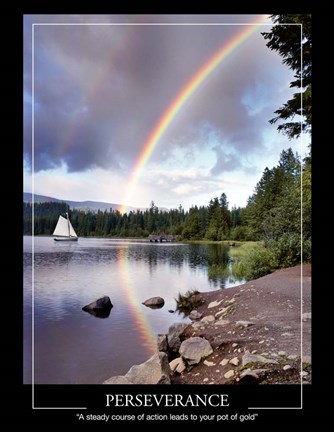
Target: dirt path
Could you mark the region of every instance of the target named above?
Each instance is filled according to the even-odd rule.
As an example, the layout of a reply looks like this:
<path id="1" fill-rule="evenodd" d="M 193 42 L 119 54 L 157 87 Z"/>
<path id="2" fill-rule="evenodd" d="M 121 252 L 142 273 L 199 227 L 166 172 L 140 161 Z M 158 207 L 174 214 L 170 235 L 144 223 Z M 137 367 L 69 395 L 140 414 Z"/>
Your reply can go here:
<path id="1" fill-rule="evenodd" d="M 214 352 L 198 365 L 188 369 L 181 374 L 173 374 L 172 382 L 176 384 L 211 384 L 259 382 L 266 383 L 299 383 L 302 379 L 305 384 L 311 381 L 311 265 L 305 264 L 291 268 L 279 270 L 271 274 L 237 287 L 212 292 L 200 293 L 203 303 L 195 309 L 202 315 L 201 319 L 194 321 L 186 330 L 182 337 L 184 339 L 194 336 L 199 336 L 209 340 Z M 247 364 L 245 354 L 251 354 L 250 360 L 255 360 Z M 303 366 L 301 370 L 301 354 L 303 358 Z"/>

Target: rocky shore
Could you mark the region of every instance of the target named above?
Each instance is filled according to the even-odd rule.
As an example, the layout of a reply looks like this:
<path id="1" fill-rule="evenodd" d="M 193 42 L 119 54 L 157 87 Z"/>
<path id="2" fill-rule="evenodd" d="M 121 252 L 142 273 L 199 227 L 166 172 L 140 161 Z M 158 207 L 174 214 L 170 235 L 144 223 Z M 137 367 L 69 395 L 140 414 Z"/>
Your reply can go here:
<path id="1" fill-rule="evenodd" d="M 179 323 L 173 324 L 165 335 L 157 335 L 157 353 L 143 364 L 133 366 L 125 376 L 110 377 L 104 384 L 255 384 L 301 383 L 309 384 L 311 379 L 311 265 L 305 264 L 290 268 L 279 270 L 269 275 L 233 288 L 196 294 L 197 308 L 190 313 L 191 324 Z"/>

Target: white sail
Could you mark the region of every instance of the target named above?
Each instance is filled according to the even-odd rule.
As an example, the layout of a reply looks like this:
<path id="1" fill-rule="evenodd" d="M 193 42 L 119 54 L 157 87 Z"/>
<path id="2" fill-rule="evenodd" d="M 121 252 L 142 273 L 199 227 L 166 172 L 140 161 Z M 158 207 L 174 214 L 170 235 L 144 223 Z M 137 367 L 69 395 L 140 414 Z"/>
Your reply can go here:
<path id="1" fill-rule="evenodd" d="M 69 220 L 60 215 L 59 218 L 58 222 L 55 229 L 53 233 L 54 236 L 69 237 L 77 237 L 77 235 L 71 224 Z"/>
<path id="2" fill-rule="evenodd" d="M 68 219 L 68 222 L 70 230 L 70 236 L 75 237 L 77 237 L 77 235 L 70 221 Z"/>

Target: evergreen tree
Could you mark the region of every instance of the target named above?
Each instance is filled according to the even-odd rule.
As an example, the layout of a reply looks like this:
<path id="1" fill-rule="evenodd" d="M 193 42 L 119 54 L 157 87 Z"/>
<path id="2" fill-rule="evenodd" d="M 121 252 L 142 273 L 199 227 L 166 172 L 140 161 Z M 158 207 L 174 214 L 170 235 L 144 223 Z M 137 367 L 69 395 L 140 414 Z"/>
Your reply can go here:
<path id="1" fill-rule="evenodd" d="M 189 213 L 187 217 L 185 222 L 185 226 L 182 233 L 182 237 L 185 239 L 190 240 L 197 240 L 201 238 L 201 226 L 198 213 L 198 209 L 196 208 L 192 208 Z"/>
<path id="2" fill-rule="evenodd" d="M 312 30 L 311 14 L 283 14 L 271 16 L 275 25 L 272 27 L 271 31 L 262 33 L 267 42 L 267 46 L 272 50 L 277 51 L 283 58 L 283 63 L 295 72 L 295 80 L 290 83 L 290 87 L 298 90 L 282 107 L 275 111 L 276 117 L 270 120 L 270 123 L 276 123 L 279 119 L 285 122 L 278 125 L 277 129 L 285 134 L 290 138 L 298 137 L 302 131 L 310 131 L 312 120 Z M 303 116 L 302 129 L 300 120 L 294 121 L 296 115 Z"/>

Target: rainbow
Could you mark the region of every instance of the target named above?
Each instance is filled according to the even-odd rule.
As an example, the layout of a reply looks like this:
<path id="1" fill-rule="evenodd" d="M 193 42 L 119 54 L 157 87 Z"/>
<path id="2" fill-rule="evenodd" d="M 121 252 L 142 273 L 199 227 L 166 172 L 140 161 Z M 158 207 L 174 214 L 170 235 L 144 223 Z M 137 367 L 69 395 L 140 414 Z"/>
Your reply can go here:
<path id="1" fill-rule="evenodd" d="M 122 285 L 125 295 L 130 307 L 131 313 L 135 322 L 138 333 L 142 344 L 146 349 L 148 355 L 151 356 L 156 349 L 156 335 L 153 331 L 147 317 L 139 310 L 141 306 L 142 301 L 138 299 L 137 293 L 129 273 L 127 253 L 128 245 L 124 244 L 119 248 L 117 260 L 119 271 L 121 277 Z"/>
<path id="2" fill-rule="evenodd" d="M 268 16 L 262 16 L 253 23 L 242 25 L 242 30 L 224 45 L 215 53 L 207 61 L 190 79 L 184 87 L 183 87 L 172 101 L 148 136 L 135 163 L 128 181 L 124 199 L 124 203 L 119 210 L 121 213 L 125 213 L 128 206 L 129 206 L 142 170 L 163 135 L 183 106 L 201 85 L 224 60 L 236 49 L 254 33 Z"/>

